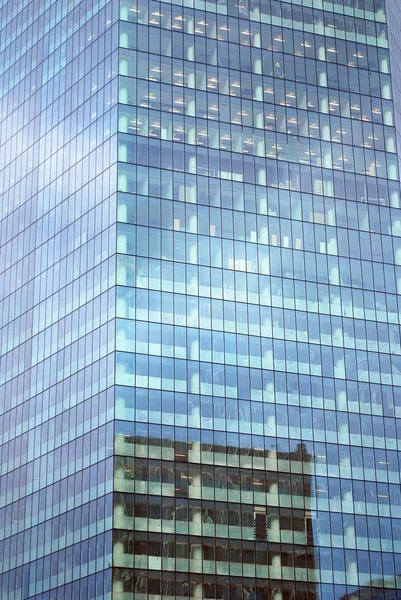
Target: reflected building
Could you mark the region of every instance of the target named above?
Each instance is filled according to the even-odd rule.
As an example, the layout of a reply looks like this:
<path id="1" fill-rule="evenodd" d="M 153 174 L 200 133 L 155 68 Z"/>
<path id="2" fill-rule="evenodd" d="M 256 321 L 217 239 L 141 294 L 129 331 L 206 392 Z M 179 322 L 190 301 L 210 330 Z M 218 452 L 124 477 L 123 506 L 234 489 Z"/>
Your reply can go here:
<path id="1" fill-rule="evenodd" d="M 143 452 L 144 439 L 120 432 L 115 445 L 121 457 L 117 458 L 116 477 L 115 514 L 114 558 L 117 568 L 114 582 L 122 597 L 148 598 L 152 595 L 175 598 L 279 598 L 284 596 L 290 598 L 317 598 L 314 579 L 308 581 L 307 572 L 318 574 L 317 524 L 312 507 L 312 483 L 308 468 L 311 460 L 301 443 L 291 452 L 277 450 L 276 442 L 267 448 L 241 447 L 238 438 L 234 447 L 211 442 L 202 443 L 191 441 L 185 443 L 157 438 L 147 453 Z M 304 579 L 295 584 L 294 573 L 303 575 Z M 301 474 L 290 477 L 288 467 Z"/>
<path id="2" fill-rule="evenodd" d="M 384 598 L 398 598 L 391 588 L 400 589 L 401 585 L 401 579 L 399 574 L 394 578 L 385 580 L 381 579 L 369 582 L 369 587 L 360 588 L 343 597 L 341 600 L 380 600 Z M 383 591 L 383 588 L 390 588 L 387 590 Z"/>
<path id="3" fill-rule="evenodd" d="M 0 1 L 0 195 L 0 402 L 2 471 L 0 477 L 0 596 L 6 600 L 188 600 L 319 600 L 400 599 L 401 529 L 400 451 L 401 447 L 401 221 L 399 159 L 401 124 L 401 9 L 397 0 L 48 0 Z"/>

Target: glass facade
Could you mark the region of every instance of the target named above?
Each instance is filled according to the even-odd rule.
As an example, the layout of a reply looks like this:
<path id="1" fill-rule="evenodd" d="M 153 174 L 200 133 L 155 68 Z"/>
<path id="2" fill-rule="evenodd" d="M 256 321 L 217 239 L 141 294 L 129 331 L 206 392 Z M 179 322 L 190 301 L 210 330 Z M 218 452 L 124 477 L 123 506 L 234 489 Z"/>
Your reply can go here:
<path id="1" fill-rule="evenodd" d="M 117 600 L 192 598 L 265 600 L 400 598 L 401 544 L 400 442 L 401 438 L 401 360 L 399 294 L 401 287 L 401 223 L 397 133 L 392 80 L 398 81 L 397 26 L 388 35 L 385 1 L 184 0 L 180 1 L 120 0 L 119 64 L 115 490 L 114 511 L 114 596 Z M 394 1 L 392 22 L 400 22 L 400 7 Z"/>
<path id="2" fill-rule="evenodd" d="M 0 597 L 9 600 L 111 599 L 116 600 L 318 600 L 401 599 L 401 219 L 399 159 L 401 128 L 401 9 L 396 0 L 144 0 L 0 0 L 0 320 L 1 359 Z"/>
<path id="3" fill-rule="evenodd" d="M 116 190 L 118 67 L 118 5 L 107 0 L 1 0 L 0 5 L 0 271 L 0 411 L 1 415 L 0 544 L 0 597 L 5 600 L 49 600 L 111 598 L 114 380 Z"/>

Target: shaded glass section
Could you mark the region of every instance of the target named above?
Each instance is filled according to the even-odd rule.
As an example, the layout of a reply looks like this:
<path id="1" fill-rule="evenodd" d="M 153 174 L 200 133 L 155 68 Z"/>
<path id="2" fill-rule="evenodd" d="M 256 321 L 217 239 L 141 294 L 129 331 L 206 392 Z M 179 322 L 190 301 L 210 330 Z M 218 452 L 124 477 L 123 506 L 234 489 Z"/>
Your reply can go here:
<path id="1" fill-rule="evenodd" d="M 1 342 L 0 377 L 1 462 L 0 497 L 0 595 L 3 600 L 111 598 L 113 436 L 115 309 L 114 299 L 116 186 L 117 12 L 116 2 L 67 0 L 1 1 L 0 6 L 0 220 L 0 338 Z"/>

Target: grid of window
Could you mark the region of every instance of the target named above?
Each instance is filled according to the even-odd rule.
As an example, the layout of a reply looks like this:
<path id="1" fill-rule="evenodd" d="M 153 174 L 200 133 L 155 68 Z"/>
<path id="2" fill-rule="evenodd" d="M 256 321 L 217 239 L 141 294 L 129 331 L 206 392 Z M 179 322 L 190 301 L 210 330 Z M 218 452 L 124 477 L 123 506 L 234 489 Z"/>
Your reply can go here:
<path id="1" fill-rule="evenodd" d="M 0 413 L 0 597 L 5 600 L 39 599 L 44 600 L 111 598 L 113 450 L 115 315 L 115 259 L 118 33 L 117 3 L 104 0 L 1 0 L 0 5 Z"/>
<path id="2" fill-rule="evenodd" d="M 392 101 L 399 77 L 394 23 L 387 25 L 385 0 L 318 2 L 277 0 L 199 1 L 120 0 L 118 147 L 115 466 L 114 477 L 113 597 L 117 600 L 191 598 L 264 600 L 400 598 L 401 524 L 400 462 L 401 440 L 401 349 L 399 295 L 401 288 L 401 225 L 398 142 L 398 100 Z M 389 1 L 395 24 L 400 18 L 399 6 Z"/>
<path id="3" fill-rule="evenodd" d="M 224 600 L 399 599 L 401 552 L 401 210 L 400 187 L 401 84 L 399 31 L 401 12 L 396 0 L 235 0 L 0 0 L 0 525 L 0 596 L 5 599 Z"/>

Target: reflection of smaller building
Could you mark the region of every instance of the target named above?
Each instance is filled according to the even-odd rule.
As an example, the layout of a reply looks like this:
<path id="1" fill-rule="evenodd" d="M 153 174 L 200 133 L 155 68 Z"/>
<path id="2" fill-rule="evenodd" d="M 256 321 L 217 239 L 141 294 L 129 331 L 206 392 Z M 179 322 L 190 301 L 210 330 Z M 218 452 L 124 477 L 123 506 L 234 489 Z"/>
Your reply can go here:
<path id="1" fill-rule="evenodd" d="M 155 598 L 189 598 L 255 600 L 311 600 L 316 598 L 315 583 L 318 579 L 318 556 L 315 550 L 316 521 L 313 517 L 313 490 L 311 470 L 312 457 L 301 442 L 293 450 L 256 448 L 229 445 L 217 434 L 215 444 L 212 430 L 203 432 L 205 442 L 189 442 L 179 434 L 185 432 L 180 427 L 170 439 L 146 438 L 139 423 L 138 436 L 120 434 L 116 439 L 116 460 L 114 536 L 115 598 L 125 598 L 124 593 L 134 593 L 136 600 L 144 600 L 150 593 Z M 173 571 L 177 576 L 174 582 L 164 575 Z"/>
<path id="2" fill-rule="evenodd" d="M 392 578 L 378 579 L 365 582 L 366 587 L 364 586 L 343 596 L 340 600 L 399 600 L 401 597 L 401 574 Z"/>

